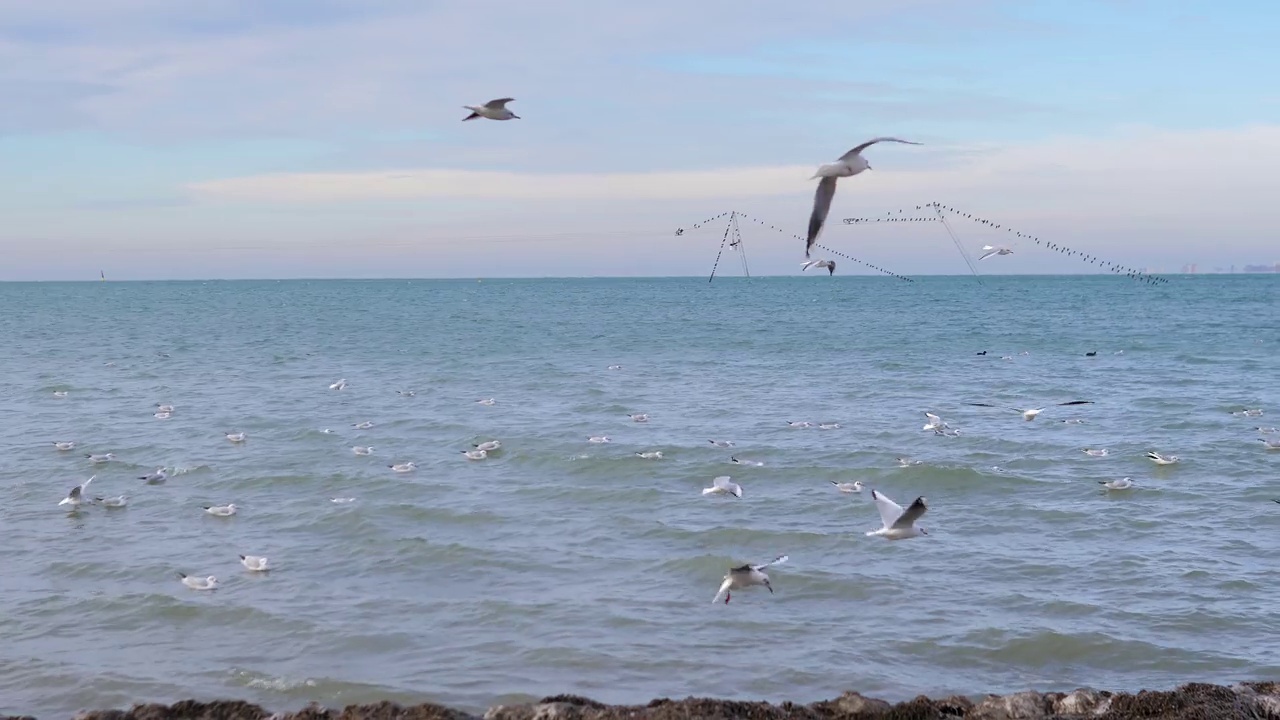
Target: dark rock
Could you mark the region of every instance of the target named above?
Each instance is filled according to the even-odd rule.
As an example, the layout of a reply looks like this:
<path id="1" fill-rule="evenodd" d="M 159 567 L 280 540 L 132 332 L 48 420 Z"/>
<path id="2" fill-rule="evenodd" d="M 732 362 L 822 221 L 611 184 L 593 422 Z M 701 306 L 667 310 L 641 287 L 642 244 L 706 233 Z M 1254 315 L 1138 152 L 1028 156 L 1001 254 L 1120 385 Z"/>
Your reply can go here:
<path id="1" fill-rule="evenodd" d="M 1052 704 L 1052 713 L 1056 716 L 1067 716 L 1067 717 L 1092 715 L 1102 707 L 1109 695 L 1085 688 L 1080 688 L 1055 699 Z"/>

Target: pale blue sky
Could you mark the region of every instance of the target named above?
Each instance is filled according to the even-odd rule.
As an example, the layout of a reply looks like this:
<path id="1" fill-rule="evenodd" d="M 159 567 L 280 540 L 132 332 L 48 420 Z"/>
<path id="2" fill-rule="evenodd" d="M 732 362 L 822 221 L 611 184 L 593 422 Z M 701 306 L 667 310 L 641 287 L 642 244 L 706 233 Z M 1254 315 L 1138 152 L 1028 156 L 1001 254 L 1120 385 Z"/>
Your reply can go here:
<path id="1" fill-rule="evenodd" d="M 837 218 L 880 213 L 936 199 L 1116 261 L 1162 269 L 1280 260 L 1268 211 L 1280 187 L 1274 169 L 1280 162 L 1279 3 L 1115 0 L 827 0 L 781 4 L 759 0 L 617 2 L 482 0 L 211 0 L 200 4 L 153 0 L 0 0 L 0 250 L 0 279 L 112 278 L 649 275 L 705 274 L 714 258 L 720 231 L 673 236 L 672 230 L 731 207 L 802 233 L 813 191 L 812 169 L 867 138 L 885 134 L 921 141 L 925 147 L 881 145 L 866 153 L 874 170 L 842 183 L 822 244 L 906 274 L 965 272 L 957 253 L 937 226 L 847 228 Z M 745 236 L 754 273 L 795 273 L 803 254 L 800 242 L 755 229 Z M 990 262 L 989 272 L 1072 272 L 1087 266 L 1030 247 Z M 522 121 L 462 123 L 463 105 L 509 95 Z M 958 224 L 959 236 L 973 249 L 992 238 Z"/>

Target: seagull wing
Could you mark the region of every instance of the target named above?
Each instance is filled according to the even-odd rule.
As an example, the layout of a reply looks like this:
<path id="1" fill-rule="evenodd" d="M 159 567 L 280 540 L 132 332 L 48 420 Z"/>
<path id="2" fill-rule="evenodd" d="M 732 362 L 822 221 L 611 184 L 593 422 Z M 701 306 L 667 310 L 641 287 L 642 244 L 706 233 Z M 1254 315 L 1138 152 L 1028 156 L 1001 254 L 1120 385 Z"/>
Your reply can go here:
<path id="1" fill-rule="evenodd" d="M 875 502 L 885 528 L 891 528 L 904 514 L 903 508 L 887 497 L 878 491 L 872 490 L 872 497 Z"/>
<path id="2" fill-rule="evenodd" d="M 802 264 L 802 271 L 806 270 L 809 268 L 819 264 L 821 261 L 814 260 L 810 260 Z"/>
<path id="3" fill-rule="evenodd" d="M 836 189 L 837 177 L 823 177 L 818 184 L 814 199 L 814 203 L 809 223 L 806 245 L 806 257 L 809 257 L 810 250 L 822 230 L 831 206 Z"/>
<path id="4" fill-rule="evenodd" d="M 922 143 L 913 142 L 891 137 L 878 137 L 865 142 L 855 147 L 840 157 L 840 161 L 846 161 L 852 158 L 871 145 L 881 142 L 893 142 L 905 144 L 920 145 Z"/>
<path id="5" fill-rule="evenodd" d="M 505 104 L 514 100 L 514 98 L 503 98 L 499 99 L 495 99 L 485 103 L 484 107 L 492 109 L 498 109 L 503 108 Z"/>
<path id="6" fill-rule="evenodd" d="M 777 557 L 770 561 L 762 564 L 749 566 L 751 569 L 759 571 L 771 566 L 781 564 L 786 562 L 790 559 L 788 555 L 783 555 Z"/>
<path id="7" fill-rule="evenodd" d="M 715 604 L 719 602 L 729 590 L 732 584 L 731 576 L 726 576 L 713 599 L 712 603 Z"/>
<path id="8" fill-rule="evenodd" d="M 1079 400 L 1075 401 L 1071 401 L 1056 404 L 1062 406 L 1067 406 L 1087 404 L 1094 404 L 1094 401 L 1088 401 Z"/>
<path id="9" fill-rule="evenodd" d="M 989 250 L 991 251 L 986 252 L 977 259 L 980 261 L 990 256 L 998 254 L 998 251 L 994 250 Z"/>
<path id="10" fill-rule="evenodd" d="M 895 521 L 891 527 L 899 529 L 905 529 L 911 527 L 927 510 L 924 497 L 917 497 L 913 503 Z"/>
<path id="11" fill-rule="evenodd" d="M 82 484 L 79 487 L 80 494 L 83 494 L 84 491 L 89 485 L 96 477 L 96 475 L 93 475 L 87 480 Z"/>
<path id="12" fill-rule="evenodd" d="M 941 418 L 937 415 L 929 412 L 925 412 L 926 418 L 932 422 L 932 423 L 936 423 L 940 424 L 942 422 Z"/>
<path id="13" fill-rule="evenodd" d="M 731 476 L 719 476 L 713 479 L 713 486 L 720 489 L 728 491 L 732 485 L 731 480 Z"/>

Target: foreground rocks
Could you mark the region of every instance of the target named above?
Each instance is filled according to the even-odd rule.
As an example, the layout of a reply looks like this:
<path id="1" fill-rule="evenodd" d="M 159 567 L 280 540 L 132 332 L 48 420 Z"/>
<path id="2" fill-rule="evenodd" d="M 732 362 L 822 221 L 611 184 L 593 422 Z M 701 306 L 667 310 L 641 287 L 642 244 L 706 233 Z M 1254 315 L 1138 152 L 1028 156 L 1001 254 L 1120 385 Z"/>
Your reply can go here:
<path id="1" fill-rule="evenodd" d="M 682 700 L 659 699 L 642 706 L 607 705 L 582 697 L 566 695 L 547 697 L 537 703 L 492 707 L 482 717 L 430 703 L 405 707 L 390 702 L 333 709 L 313 705 L 296 712 L 273 714 L 256 705 L 240 701 L 183 701 L 170 705 L 146 704 L 127 709 L 80 713 L 74 720 L 954 720 L 1063 720 L 1085 718 L 1101 720 L 1280 720 L 1280 682 L 1257 682 L 1226 686 L 1191 683 L 1170 691 L 1142 691 L 1135 694 L 1080 689 L 1067 693 L 1024 692 L 1001 696 L 993 695 L 975 699 L 959 695 L 935 700 L 922 696 L 896 705 L 849 691 L 836 699 L 804 705 L 689 698 Z"/>

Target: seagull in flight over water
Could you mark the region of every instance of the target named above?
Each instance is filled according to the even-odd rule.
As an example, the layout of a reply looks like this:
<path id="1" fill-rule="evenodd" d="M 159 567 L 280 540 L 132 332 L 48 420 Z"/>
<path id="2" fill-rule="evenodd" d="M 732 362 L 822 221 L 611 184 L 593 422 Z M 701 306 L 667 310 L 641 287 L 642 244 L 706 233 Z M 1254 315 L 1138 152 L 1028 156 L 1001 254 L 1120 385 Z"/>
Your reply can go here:
<path id="1" fill-rule="evenodd" d="M 872 490 L 872 495 L 882 520 L 882 528 L 866 532 L 866 536 L 880 536 L 890 540 L 900 540 L 928 534 L 923 528 L 918 528 L 913 525 L 927 510 L 926 501 L 923 496 L 917 497 L 913 503 L 905 510 L 878 490 Z"/>
<path id="2" fill-rule="evenodd" d="M 836 268 L 836 262 L 829 260 L 810 260 L 802 265 L 802 272 L 812 267 L 820 269 L 825 268 L 829 270 L 829 275 L 833 275 Z"/>
<path id="3" fill-rule="evenodd" d="M 1013 410 L 1022 414 L 1024 420 L 1028 421 L 1032 421 L 1047 408 L 1042 407 L 1027 409 L 1015 408 L 984 403 L 967 403 L 972 406 L 994 407 Z M 1067 406 L 1089 404 L 1093 404 L 1093 401 L 1088 401 L 1078 400 L 1054 404 L 1057 406 Z"/>
<path id="4" fill-rule="evenodd" d="M 521 118 L 505 107 L 506 103 L 514 101 L 514 98 L 493 99 L 481 106 L 462 106 L 473 112 L 462 121 L 467 121 L 479 118 L 483 118 L 502 121 Z"/>
<path id="5" fill-rule="evenodd" d="M 739 567 L 731 568 L 725 576 L 721 585 L 712 603 L 717 603 L 723 595 L 725 605 L 730 602 L 732 590 L 745 588 L 758 585 L 763 585 L 773 593 L 769 578 L 764 569 L 771 566 L 785 563 L 790 557 L 786 555 L 782 555 L 767 563 L 756 565 L 747 564 Z"/>
<path id="6" fill-rule="evenodd" d="M 810 217 L 805 254 L 808 259 L 809 253 L 824 225 L 834 197 L 838 178 L 843 177 L 851 177 L 871 168 L 861 153 L 867 147 L 880 142 L 893 142 L 916 145 L 922 144 L 891 137 L 878 137 L 858 145 L 840 157 L 836 162 L 822 165 L 810 179 L 821 177 L 815 195 L 813 209 Z"/>
<path id="7" fill-rule="evenodd" d="M 977 259 L 980 261 L 994 255 L 1008 255 L 1013 254 L 1013 249 L 1003 246 L 996 247 L 989 245 L 985 245 L 981 248 L 985 253 Z"/>

